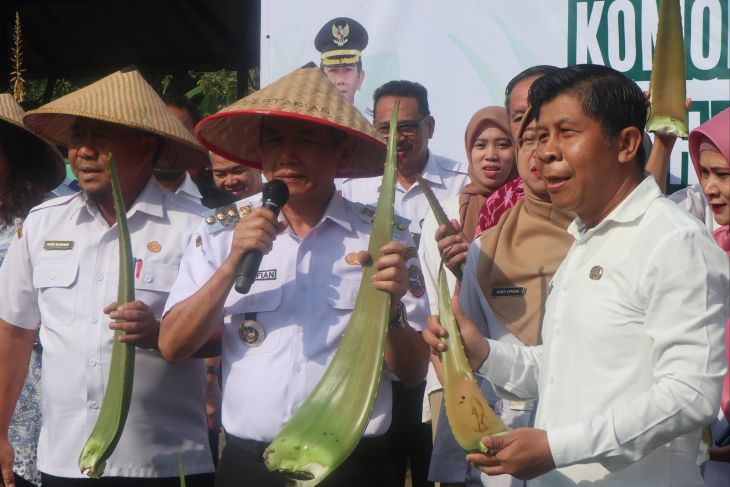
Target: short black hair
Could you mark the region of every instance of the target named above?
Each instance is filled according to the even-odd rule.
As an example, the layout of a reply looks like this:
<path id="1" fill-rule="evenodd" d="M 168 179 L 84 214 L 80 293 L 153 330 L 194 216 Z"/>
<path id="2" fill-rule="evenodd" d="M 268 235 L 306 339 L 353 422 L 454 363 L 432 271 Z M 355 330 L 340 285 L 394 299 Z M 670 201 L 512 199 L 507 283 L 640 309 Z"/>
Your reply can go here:
<path id="1" fill-rule="evenodd" d="M 534 82 L 529 91 L 528 100 L 538 119 L 542 104 L 550 102 L 562 94 L 569 94 L 577 99 L 586 115 L 600 124 L 609 140 L 613 139 L 623 128 L 634 127 L 643 133 L 647 117 L 648 101 L 642 90 L 635 82 L 619 72 L 609 67 L 593 64 L 581 64 L 559 69 L 543 76 Z M 643 171 L 646 157 L 643 147 L 639 147 L 636 160 Z"/>
<path id="2" fill-rule="evenodd" d="M 179 109 L 187 111 L 193 122 L 194 127 L 203 119 L 200 109 L 189 99 L 183 95 L 172 94 L 174 95 L 166 95 L 162 97 L 163 100 L 166 105 L 175 107 Z"/>
<path id="3" fill-rule="evenodd" d="M 538 76 L 543 76 L 560 68 L 550 65 L 536 65 L 528 68 L 519 73 L 510 80 L 507 85 L 505 91 L 505 107 L 509 112 L 509 99 L 512 92 L 517 85 L 524 80 Z"/>
<path id="4" fill-rule="evenodd" d="M 385 96 L 404 97 L 415 98 L 418 104 L 420 113 L 423 116 L 430 115 L 427 89 L 419 83 L 406 80 L 394 80 L 386 83 L 376 89 L 373 95 L 374 111 L 377 106 L 378 101 Z"/>

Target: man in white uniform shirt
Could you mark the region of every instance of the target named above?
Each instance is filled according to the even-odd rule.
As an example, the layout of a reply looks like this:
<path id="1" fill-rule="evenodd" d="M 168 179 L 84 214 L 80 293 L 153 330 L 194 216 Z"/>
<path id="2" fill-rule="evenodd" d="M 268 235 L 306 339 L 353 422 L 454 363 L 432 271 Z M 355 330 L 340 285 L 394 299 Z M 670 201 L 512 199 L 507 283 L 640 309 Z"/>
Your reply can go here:
<path id="1" fill-rule="evenodd" d="M 223 424 L 228 436 L 215 480 L 218 486 L 238 486 L 243 478 L 257 487 L 284 486 L 287 479 L 280 473 L 267 471 L 261 454 L 319 382 L 331 360 L 352 313 L 362 277 L 361 264 L 369 240 L 372 215 L 370 209 L 342 198 L 334 189 L 334 176 L 372 175 L 383 171 L 384 147 L 373 128 L 315 66 L 297 70 L 200 122 L 198 136 L 208 148 L 240 163 L 262 168 L 267 180 L 279 179 L 287 185 L 290 195 L 278 218 L 258 200 L 244 200 L 204 218 L 185 256 L 181 270 L 167 304 L 160 335 L 160 350 L 169 360 L 183 360 L 204 345 L 222 324 Z M 413 244 L 405 225 L 383 249 L 385 255 L 376 261 L 375 287 L 392 294 L 391 323 L 386 343 L 385 364 L 401 381 L 412 386 L 424 380 L 428 350 L 417 331 L 428 310 L 425 301 L 408 281 L 409 271 L 419 270 L 415 252 L 405 252 Z M 383 373 L 376 401 L 365 435 L 347 461 L 322 482 L 320 486 L 393 486 L 391 462 L 383 436 L 390 424 L 391 390 L 389 377 Z M 233 289 L 236 269 L 244 254 L 255 248 L 264 254 L 254 283 L 245 296 Z"/>
<path id="2" fill-rule="evenodd" d="M 182 256 L 202 207 L 163 190 L 151 175 L 156 160 L 171 164 L 204 160 L 208 154 L 179 123 L 135 69 L 123 70 L 26 114 L 25 123 L 54 142 L 68 147 L 68 157 L 82 191 L 76 194 L 53 199 L 31 210 L 0 268 L 0 442 L 0 461 L 5 485 L 11 485 L 12 452 L 7 439 L 7 425 L 24 378 L 33 341 L 38 332 L 43 345 L 42 366 L 43 422 L 38 449 L 38 464 L 44 487 L 81 485 L 163 487 L 179 485 L 178 462 L 182 461 L 188 474 L 187 485 L 208 486 L 214 477 L 204 412 L 205 371 L 202 360 L 193 359 L 174 364 L 165 361 L 157 350 L 158 322 Z M 127 331 L 119 340 L 137 345 L 133 391 L 125 428 L 100 480 L 82 478 L 78 465 L 79 455 L 98 418 L 104 396 L 115 329 Z M 119 261 L 117 230 L 108 164 L 109 154 L 113 153 L 125 203 L 134 260 L 135 301 L 116 308 Z"/>
<path id="3" fill-rule="evenodd" d="M 428 148 L 428 141 L 432 138 L 435 127 L 435 119 L 430 113 L 426 88 L 419 83 L 403 80 L 387 82 L 374 92 L 374 126 L 382 136 L 388 138 L 391 110 L 396 100 L 400 100 L 398 119 L 398 166 L 395 201 L 395 208 L 398 213 L 411 221 L 410 230 L 418 246 L 420 239 L 422 223 L 429 209 L 428 201 L 416 179 L 416 174 L 420 174 L 440 201 L 456 196 L 468 182 L 468 165 L 432 153 Z M 405 389 L 394 381 L 395 406 L 393 430 L 389 434 L 392 449 L 396 450 L 399 474 L 403 478 L 408 462 L 414 477 L 414 487 L 425 485 L 431 453 L 431 441 L 430 426 L 420 422 L 425 386 L 425 382 L 417 389 Z M 353 201 L 369 204 L 377 200 L 383 177 L 348 179 L 343 182 L 341 190 L 344 197 Z"/>
<path id="4" fill-rule="evenodd" d="M 472 367 L 491 381 L 505 398 L 540 399 L 534 428 L 522 428 L 500 437 L 484 437 L 483 442 L 490 452 L 466 456 L 488 474 L 508 473 L 531 480 L 529 486 L 683 487 L 703 485 L 696 464 L 702 428 L 716 416 L 725 366 L 722 345 L 729 298 L 727 260 L 700 223 L 663 197 L 653 177 L 644 177 L 640 150 L 647 108 L 644 95 L 636 84 L 613 69 L 597 65 L 579 65 L 558 70 L 535 81 L 530 92 L 530 103 L 537 114 L 537 164 L 555 206 L 578 214 L 568 230 L 576 240 L 550 283 L 542 331 L 543 346 L 519 347 L 481 338 L 471 321 L 461 314 L 462 335 Z M 434 324 L 425 335 L 435 353 L 443 349 L 436 337 L 445 331 Z"/>

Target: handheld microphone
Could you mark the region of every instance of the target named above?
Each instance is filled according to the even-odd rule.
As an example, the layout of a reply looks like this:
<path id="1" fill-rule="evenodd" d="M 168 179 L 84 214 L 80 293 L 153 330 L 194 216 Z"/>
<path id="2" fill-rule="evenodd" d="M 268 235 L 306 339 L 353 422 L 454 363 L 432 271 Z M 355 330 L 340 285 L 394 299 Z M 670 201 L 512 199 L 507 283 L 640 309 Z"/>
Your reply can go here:
<path id="1" fill-rule="evenodd" d="M 245 253 L 237 268 L 236 273 L 235 287 L 236 291 L 242 294 L 246 294 L 255 280 L 263 255 L 260 250 L 252 250 Z M 289 196 L 288 186 L 282 181 L 277 179 L 272 179 L 271 181 L 264 184 L 262 191 L 262 206 L 274 212 L 277 217 L 281 209 L 287 201 Z"/>

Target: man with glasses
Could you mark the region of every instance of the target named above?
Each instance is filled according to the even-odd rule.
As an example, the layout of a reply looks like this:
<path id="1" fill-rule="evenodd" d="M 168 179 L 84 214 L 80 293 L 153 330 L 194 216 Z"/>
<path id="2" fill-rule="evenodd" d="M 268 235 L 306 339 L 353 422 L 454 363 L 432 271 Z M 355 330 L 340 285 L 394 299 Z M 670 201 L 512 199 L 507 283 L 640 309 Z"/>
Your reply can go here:
<path id="1" fill-rule="evenodd" d="M 416 82 L 400 80 L 388 82 L 374 91 L 374 126 L 379 133 L 387 139 L 390 127 L 389 121 L 392 108 L 396 100 L 401 100 L 398 116 L 398 139 L 397 152 L 399 161 L 397 177 L 395 209 L 401 215 L 411 220 L 410 230 L 414 235 L 414 240 L 418 243 L 421 231 L 421 223 L 427 212 L 429 206 L 424 194 L 416 180 L 416 174 L 420 174 L 429 185 L 439 200 L 444 200 L 456 195 L 468 182 L 468 168 L 466 164 L 433 154 L 428 148 L 428 142 L 433 136 L 435 125 L 435 118 L 430 114 L 426 87 Z M 342 195 L 350 200 L 367 204 L 376 204 L 381 184 L 381 176 L 372 178 L 346 179 L 342 186 Z"/>
<path id="2" fill-rule="evenodd" d="M 415 177 L 419 173 L 427 182 L 439 200 L 444 200 L 457 195 L 468 181 L 468 165 L 433 154 L 428 148 L 428 141 L 434 134 L 435 120 L 429 110 L 426 88 L 417 82 L 401 80 L 386 83 L 374 91 L 374 127 L 386 139 L 389 133 L 391 112 L 395 101 L 399 99 L 397 154 L 399 158 L 395 202 L 395 209 L 401 215 L 411 220 L 410 229 L 417 244 L 421 231 L 421 224 L 429 208 L 425 195 Z M 388 438 L 398 473 L 404 478 L 407 460 L 410 464 L 413 486 L 430 485 L 426 481 L 431 453 L 431 435 L 430 426 L 421 422 L 425 382 L 415 389 L 406 389 L 400 382 L 393 381 L 393 421 Z M 381 185 L 381 177 L 344 180 L 341 194 L 352 201 L 375 205 Z M 409 276 L 411 292 L 417 295 L 425 294 L 425 283 L 419 268 L 416 274 Z"/>

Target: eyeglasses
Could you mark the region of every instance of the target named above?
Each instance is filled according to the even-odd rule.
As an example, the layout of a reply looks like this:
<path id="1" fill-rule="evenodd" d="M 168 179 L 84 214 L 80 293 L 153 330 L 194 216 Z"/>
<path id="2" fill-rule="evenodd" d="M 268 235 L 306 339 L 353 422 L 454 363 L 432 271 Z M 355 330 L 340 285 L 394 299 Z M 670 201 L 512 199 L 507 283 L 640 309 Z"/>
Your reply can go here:
<path id="1" fill-rule="evenodd" d="M 417 120 L 413 121 L 407 121 L 399 122 L 396 127 L 398 132 L 399 133 L 404 136 L 415 136 L 421 124 L 429 115 L 427 113 Z M 385 137 L 389 136 L 390 128 L 390 123 L 384 123 L 376 127 L 376 131 L 381 135 Z"/>
<path id="2" fill-rule="evenodd" d="M 537 136 L 534 131 L 525 131 L 525 134 L 517 140 L 517 144 L 520 151 L 530 152 L 534 152 L 536 149 L 539 141 Z"/>

